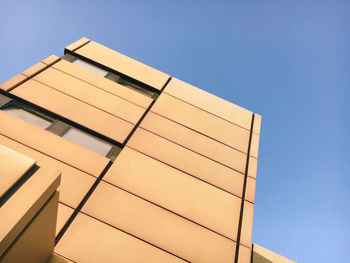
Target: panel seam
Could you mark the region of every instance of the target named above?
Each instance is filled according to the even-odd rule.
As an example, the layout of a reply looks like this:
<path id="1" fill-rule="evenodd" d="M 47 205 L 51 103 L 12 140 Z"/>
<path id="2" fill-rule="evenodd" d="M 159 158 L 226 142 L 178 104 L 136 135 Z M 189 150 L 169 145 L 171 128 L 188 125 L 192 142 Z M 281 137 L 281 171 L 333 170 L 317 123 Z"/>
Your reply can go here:
<path id="1" fill-rule="evenodd" d="M 144 109 L 146 109 L 146 107 L 138 104 L 120 96 L 120 95 L 115 94 L 111 92 L 101 88 L 98 86 L 92 83 L 75 76 L 67 72 L 62 70 L 55 67 L 51 67 L 54 69 L 77 79 L 100 90 L 107 93 L 112 95 L 113 96 L 117 97 L 128 102 Z M 117 83 L 113 81 L 103 77 L 103 79 L 105 79 L 111 81 L 116 84 L 120 85 L 124 87 L 123 85 Z M 127 90 L 128 88 L 125 87 Z M 144 94 L 143 96 L 145 96 Z"/>
<path id="2" fill-rule="evenodd" d="M 69 94 L 64 92 L 61 90 L 57 88 L 55 88 L 51 86 L 36 79 L 33 79 L 33 81 L 37 82 L 45 86 L 67 96 L 83 103 L 91 107 L 101 111 L 104 112 L 104 113 L 119 119 L 123 121 L 127 122 L 130 124 L 135 125 L 136 121 L 135 123 L 129 120 L 127 120 L 123 118 L 105 110 L 99 107 L 89 103 L 81 99 Z"/>
<path id="3" fill-rule="evenodd" d="M 92 186 L 86 194 L 83 199 L 75 209 L 73 213 L 69 218 L 62 228 L 58 234 L 55 239 L 55 246 L 59 242 L 62 237 L 74 220 L 94 191 L 102 180 L 102 179 L 108 171 L 111 166 L 113 163 L 114 162 L 110 161 L 109 162 L 104 169 L 101 174 L 96 180 Z"/>
<path id="4" fill-rule="evenodd" d="M 195 224 L 205 229 L 218 235 L 231 241 L 236 243 L 236 241 L 231 238 L 212 229 L 185 216 L 181 215 L 181 214 L 156 203 L 145 198 L 121 187 L 108 181 L 104 180 L 103 181 L 103 182 L 108 184 L 121 190 L 138 198 L 144 201 L 162 209 L 175 215 L 185 220 Z"/>
<path id="5" fill-rule="evenodd" d="M 164 93 L 176 99 L 181 101 L 194 107 L 207 113 L 217 117 L 236 126 L 237 126 L 246 130 L 249 131 L 249 129 L 244 127 L 243 126 L 238 124 L 234 122 L 224 118 L 207 110 L 195 105 L 176 96 L 165 91 Z M 237 106 L 239 107 L 238 104 Z"/>
<path id="6" fill-rule="evenodd" d="M 4 94 L 3 95 L 8 97 L 15 101 L 23 104 L 28 107 L 43 113 L 44 114 L 49 115 L 49 117 L 54 118 L 65 123 L 66 124 L 79 129 L 83 131 L 96 137 L 106 141 L 114 145 L 121 147 L 123 144 L 119 142 L 93 130 L 92 129 L 85 126 L 60 115 L 52 111 L 26 100 L 11 93 L 7 93 L 3 91 L 0 88 L 0 94 Z M 134 124 L 129 123 L 133 126 Z"/>
<path id="7" fill-rule="evenodd" d="M 166 119 L 184 127 L 199 134 L 215 141 L 228 147 L 244 154 L 245 156 L 247 153 L 232 146 L 227 144 L 227 143 L 220 141 L 219 140 L 212 137 L 186 125 L 176 121 L 157 112 L 153 111 L 151 111 L 152 113 L 162 117 Z M 245 130 L 249 133 L 251 131 L 247 130 Z M 253 156 L 252 156 L 252 157 L 256 158 Z M 241 128 L 240 126 L 239 128 Z"/>
<path id="8" fill-rule="evenodd" d="M 226 167 L 239 173 L 243 175 L 244 175 L 244 172 L 239 171 L 239 170 L 229 166 L 219 161 L 215 160 L 208 156 L 198 152 L 185 146 L 173 141 L 172 140 L 167 138 L 152 131 L 148 130 L 148 129 L 141 126 L 140 129 L 142 129 L 155 135 L 176 145 L 181 147 L 192 152 L 197 154 L 214 162 Z M 246 155 L 245 153 L 244 155 Z"/>
<path id="9" fill-rule="evenodd" d="M 244 208 L 245 197 L 247 181 L 249 165 L 250 151 L 251 144 L 253 131 L 254 119 L 255 115 L 253 113 L 252 115 L 251 124 L 251 128 L 250 132 L 248 148 L 245 173 L 243 187 L 242 196 L 242 200 L 240 212 L 239 225 L 237 237 L 236 250 L 234 263 L 238 263 L 239 255 L 239 250 L 241 234 L 241 230 L 243 222 L 243 218 Z"/>
<path id="10" fill-rule="evenodd" d="M 150 111 L 152 107 L 156 101 L 157 99 L 155 98 L 148 107 L 143 114 L 139 120 L 134 126 L 132 130 L 124 141 L 122 145 L 123 145 L 123 147 L 127 144 L 130 139 L 135 132 L 136 130 L 140 125 L 143 120 Z M 171 78 L 169 78 L 168 82 L 166 82 L 163 88 L 169 83 Z"/>
<path id="11" fill-rule="evenodd" d="M 103 221 L 100 219 L 87 213 L 82 211 L 81 213 L 98 221 L 120 231 L 137 239 L 148 244 L 161 250 L 185 261 L 186 262 L 190 262 L 190 261 L 183 258 L 173 253 L 158 246 L 137 236 L 126 231 L 111 224 Z"/>
<path id="12" fill-rule="evenodd" d="M 231 195 L 236 197 L 241 198 L 240 196 L 232 193 L 227 190 L 224 189 L 209 182 L 205 181 L 205 180 L 198 177 L 188 172 L 181 170 L 181 169 L 174 166 L 158 159 L 148 154 L 144 153 L 143 152 L 128 145 L 127 146 L 127 147 L 140 153 L 157 161 L 179 171 L 196 179 L 204 183 L 209 184 L 209 185 L 227 193 Z M 245 175 L 243 174 L 239 174 L 243 176 Z"/>
<path id="13" fill-rule="evenodd" d="M 97 178 L 97 176 L 92 174 L 89 172 L 83 170 L 68 163 L 52 156 L 45 153 L 35 148 L 10 137 L 0 132 L 0 136 L 1 135 L 15 142 L 31 149 L 37 152 L 38 152 L 43 155 L 53 159 L 66 165 L 80 171 L 93 177 L 93 178 Z M 106 158 L 106 160 L 110 160 L 108 159 Z"/>

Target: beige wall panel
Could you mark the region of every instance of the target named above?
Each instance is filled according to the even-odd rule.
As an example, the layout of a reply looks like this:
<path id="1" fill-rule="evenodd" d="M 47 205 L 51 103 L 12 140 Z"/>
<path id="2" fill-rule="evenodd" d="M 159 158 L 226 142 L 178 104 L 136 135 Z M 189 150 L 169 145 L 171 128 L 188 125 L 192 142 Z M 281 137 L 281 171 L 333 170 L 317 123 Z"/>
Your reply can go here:
<path id="1" fill-rule="evenodd" d="M 238 125 L 249 130 L 250 130 L 251 126 L 252 112 L 249 111 L 241 107 L 198 88 L 178 79 L 172 77 L 172 78 L 164 90 L 164 92 L 180 99 L 202 109 Z"/>
<path id="2" fill-rule="evenodd" d="M 51 254 L 51 255 L 48 261 L 46 262 L 49 263 L 70 263 L 74 261 L 72 261 L 67 259 L 55 253 Z"/>
<path id="3" fill-rule="evenodd" d="M 295 263 L 295 261 L 293 261 L 282 256 L 274 252 L 259 245 L 255 244 L 253 244 L 253 257 L 252 262 L 255 263 Z"/>
<path id="4" fill-rule="evenodd" d="M 109 162 L 109 159 L 58 136 L 6 113 L 7 112 L 0 111 L 0 134 L 1 134 L 29 147 L 41 152 L 53 158 L 77 168 L 90 174 L 98 177 Z"/>
<path id="5" fill-rule="evenodd" d="M 255 192 L 256 184 L 256 180 L 250 177 L 247 177 L 246 190 L 245 195 L 245 199 L 253 203 L 254 203 L 255 199 Z"/>
<path id="6" fill-rule="evenodd" d="M 193 176 L 227 191 L 235 195 L 240 196 L 242 195 L 243 187 L 243 174 L 235 171 L 185 148 L 175 144 L 169 141 L 151 133 L 141 128 L 138 128 L 133 135 L 127 144 L 128 146 L 154 158 L 160 161 L 168 164 Z"/>
<path id="7" fill-rule="evenodd" d="M 248 172 L 248 176 L 252 177 L 252 178 L 256 179 L 257 173 L 257 159 L 253 157 L 249 157 Z"/>
<path id="8" fill-rule="evenodd" d="M 64 49 L 66 49 L 70 51 L 73 51 L 88 43 L 89 42 L 91 41 L 88 38 L 84 37 L 83 37 L 82 38 L 69 45 Z"/>
<path id="9" fill-rule="evenodd" d="M 50 56 L 43 60 L 41 62 L 49 66 L 50 66 L 54 64 L 60 60 L 60 58 L 58 56 L 54 55 L 50 55 Z"/>
<path id="10" fill-rule="evenodd" d="M 14 194 L 1 206 L 0 211 L 1 224 L 0 229 L 0 256 L 30 221 L 56 190 L 60 182 L 60 176 L 58 172 L 51 169 L 41 168 L 32 175 Z M 56 224 L 55 220 L 54 224 Z"/>
<path id="11" fill-rule="evenodd" d="M 128 122 L 108 114 L 102 111 L 92 107 L 86 104 L 37 82 L 32 80 L 29 80 L 22 85 L 11 91 L 11 93 L 55 113 L 80 124 L 101 134 L 122 143 L 127 137 L 133 128 L 134 125 Z"/>
<path id="12" fill-rule="evenodd" d="M 26 76 L 31 77 L 35 74 L 43 70 L 47 67 L 47 65 L 41 62 L 38 63 L 26 70 L 21 73 Z"/>
<path id="13" fill-rule="evenodd" d="M 74 263 L 74 262 L 68 259 L 63 257 L 60 255 L 56 253 L 52 253 L 51 257 L 50 258 L 47 262 L 48 263 Z"/>
<path id="14" fill-rule="evenodd" d="M 247 201 L 244 201 L 243 216 L 242 222 L 241 233 L 240 244 L 244 245 L 250 248 L 251 248 L 252 240 L 253 217 L 254 211 L 254 204 L 251 203 Z"/>
<path id="15" fill-rule="evenodd" d="M 76 50 L 75 53 L 76 53 L 96 62 L 101 64 L 126 75 L 150 86 L 159 90 L 161 90 L 164 85 L 169 78 L 169 75 L 164 73 L 144 64 L 119 53 L 95 42 L 91 41 L 91 42 Z"/>
<path id="16" fill-rule="evenodd" d="M 115 162 L 111 167 L 103 179 L 139 196 L 168 209 L 229 238 L 235 240 L 237 236 L 238 223 L 240 214 L 241 199 L 184 173 L 130 148 L 126 147 L 118 156 Z"/>
<path id="17" fill-rule="evenodd" d="M 244 172 L 246 160 L 246 154 L 220 143 L 210 138 L 192 130 L 152 112 L 149 112 L 142 122 L 140 126 L 169 140 L 205 156 L 220 163 L 228 166 L 240 172 Z"/>
<path id="18" fill-rule="evenodd" d="M 250 156 L 252 156 L 256 158 L 258 158 L 259 141 L 259 135 L 258 135 L 254 133 L 252 133 L 252 137 L 250 149 Z"/>
<path id="19" fill-rule="evenodd" d="M 35 165 L 36 161 L 9 148 L 2 145 L 0 140 L 0 197 L 2 197 L 21 177 L 29 170 Z"/>
<path id="20" fill-rule="evenodd" d="M 2 144 L 36 160 L 38 165 L 41 167 L 55 168 L 54 169 L 61 172 L 61 183 L 59 187 L 60 191 L 60 201 L 73 207 L 77 207 L 91 187 L 96 179 L 90 175 L 79 170 L 73 167 L 59 161 L 39 152 L 5 137 L 0 134 L 0 144 Z"/>
<path id="21" fill-rule="evenodd" d="M 52 66 L 54 68 L 61 71 L 71 75 L 86 82 L 107 92 L 125 99 L 131 102 L 144 108 L 148 108 L 148 107 L 153 100 L 150 98 L 142 94 L 124 86 L 108 79 L 100 76 L 96 74 L 91 74 L 91 72 L 81 67 L 69 62 L 65 60 L 61 60 Z"/>
<path id="22" fill-rule="evenodd" d="M 257 134 L 260 134 L 261 124 L 261 115 L 257 114 L 253 114 L 255 115 L 254 117 L 253 132 Z"/>
<path id="23" fill-rule="evenodd" d="M 46 85 L 67 95 L 75 98 L 80 101 L 90 105 L 129 122 L 136 124 L 145 111 L 145 109 L 126 100 L 105 91 L 78 79 L 72 76 L 55 69 L 50 68 L 33 77 L 34 79 Z"/>
<path id="24" fill-rule="evenodd" d="M 150 262 L 185 262 L 180 259 L 155 247 L 148 244 L 108 225 L 81 213 L 79 213 L 65 234 L 56 246 L 55 248 L 55 252 L 77 262 L 92 263 L 101 262 L 121 262 L 125 263 Z"/>
<path id="25" fill-rule="evenodd" d="M 1 261 L 1 263 L 18 263 L 22 262 L 29 263 L 45 263 L 49 259 L 54 248 L 56 219 L 57 215 L 58 193 L 56 192 L 45 205 L 41 211 L 36 215 L 35 219 L 21 235 Z"/>
<path id="26" fill-rule="evenodd" d="M 27 77 L 21 74 L 19 74 L 10 79 L 0 85 L 0 89 L 4 90 L 5 91 L 9 91 L 14 87 L 19 84 L 23 82 L 27 79 Z"/>
<path id="27" fill-rule="evenodd" d="M 164 93 L 163 92 L 150 110 L 177 122 L 185 126 L 195 130 L 212 138 L 230 146 L 242 152 L 247 153 L 249 138 L 249 131 L 245 129 L 220 118 L 214 115 L 197 108 L 189 104 Z"/>
<path id="28" fill-rule="evenodd" d="M 61 203 L 59 203 L 58 206 L 57 221 L 56 226 L 56 230 L 55 235 L 56 237 L 73 213 L 74 211 L 72 208 Z"/>
<path id="29" fill-rule="evenodd" d="M 183 258 L 192 262 L 233 262 L 236 243 L 215 233 L 144 200 L 104 182 L 101 182 L 96 189 L 85 205 L 82 210 L 88 214 L 140 238 Z"/>
<path id="30" fill-rule="evenodd" d="M 240 244 L 239 248 L 238 263 L 251 263 L 251 249 L 241 245 Z"/>

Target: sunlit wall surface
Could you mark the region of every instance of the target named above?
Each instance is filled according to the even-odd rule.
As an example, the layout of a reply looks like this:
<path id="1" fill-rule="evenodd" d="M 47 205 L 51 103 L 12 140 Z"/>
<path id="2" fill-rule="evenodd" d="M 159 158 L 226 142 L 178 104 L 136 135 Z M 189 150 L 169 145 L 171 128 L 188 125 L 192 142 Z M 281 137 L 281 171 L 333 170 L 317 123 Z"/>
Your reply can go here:
<path id="1" fill-rule="evenodd" d="M 54 253 L 58 256 L 74 262 L 232 262 L 249 263 L 251 259 L 251 244 L 258 151 L 261 117 L 251 112 L 123 55 L 86 38 L 82 39 L 66 47 L 64 57 L 50 56 L 1 85 L 0 104 L 0 144 L 34 159 L 40 167 L 49 167 L 61 172 L 61 179 Z"/>

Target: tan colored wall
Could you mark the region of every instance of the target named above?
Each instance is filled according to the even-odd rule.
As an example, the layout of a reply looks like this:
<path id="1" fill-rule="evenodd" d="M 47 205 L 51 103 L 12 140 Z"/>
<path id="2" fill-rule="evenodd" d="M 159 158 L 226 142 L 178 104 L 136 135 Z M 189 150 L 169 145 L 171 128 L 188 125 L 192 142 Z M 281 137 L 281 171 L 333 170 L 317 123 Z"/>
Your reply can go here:
<path id="1" fill-rule="evenodd" d="M 146 258 L 148 262 L 250 262 L 252 230 L 260 123 L 260 116 L 175 78 L 169 79 L 168 75 L 109 49 L 93 41 L 84 38 L 67 47 L 66 52 L 91 62 L 105 70 L 124 75 L 160 95 L 152 98 L 88 71 L 63 59 L 51 57 L 2 85 L 3 90 L 20 99 L 40 107 L 64 120 L 68 120 L 118 144 L 123 149 L 110 167 L 107 158 L 68 141 L 63 138 L 34 126 L 0 111 L 0 121 L 9 123 L 0 129 L 0 142 L 37 160 L 44 166 L 53 167 L 63 172 L 56 236 L 68 221 L 67 229 L 54 249 L 56 253 L 70 260 L 80 262 L 144 262 Z"/>
<path id="2" fill-rule="evenodd" d="M 253 263 L 294 263 L 294 261 L 288 259 L 278 254 L 259 245 L 255 244 L 253 246 L 253 257 L 252 259 Z"/>
<path id="3" fill-rule="evenodd" d="M 1 220 L 0 231 L 0 262 L 5 263 L 22 262 L 35 263 L 46 262 L 51 255 L 54 248 L 56 223 L 59 192 L 56 190 L 60 182 L 60 176 L 59 172 L 49 169 L 37 166 L 36 161 L 0 144 L 0 188 L 2 191 L 0 197 L 0 216 Z"/>

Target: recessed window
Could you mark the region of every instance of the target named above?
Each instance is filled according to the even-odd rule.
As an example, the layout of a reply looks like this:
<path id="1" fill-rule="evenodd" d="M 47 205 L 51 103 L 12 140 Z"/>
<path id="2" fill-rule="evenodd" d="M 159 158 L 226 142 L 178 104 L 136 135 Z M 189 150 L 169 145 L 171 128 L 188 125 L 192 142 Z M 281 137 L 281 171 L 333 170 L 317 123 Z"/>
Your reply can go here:
<path id="1" fill-rule="evenodd" d="M 123 78 L 122 77 L 112 73 L 107 73 L 109 74 L 105 77 L 117 83 L 134 90 L 143 94 L 147 96 L 152 97 L 154 94 L 154 92 L 152 92 L 129 81 Z"/>
<path id="2" fill-rule="evenodd" d="M 90 71 L 103 77 L 105 77 L 108 73 L 108 72 L 100 68 L 89 63 L 79 59 L 75 59 L 72 63 L 77 65 Z"/>
<path id="3" fill-rule="evenodd" d="M 90 135 L 77 129 L 73 128 L 71 128 L 68 132 L 63 135 L 63 137 L 79 145 L 91 150 L 104 156 L 106 156 L 112 148 L 114 146 L 104 141 Z"/>
<path id="4" fill-rule="evenodd" d="M 10 106 L 3 109 L 3 111 L 4 111 L 23 120 L 24 120 L 39 127 L 45 129 L 51 125 L 52 123 L 52 121 L 50 121 L 35 114 L 18 107 L 14 106 Z"/>
<path id="5" fill-rule="evenodd" d="M 7 113 L 34 125 L 66 139 L 85 148 L 95 152 L 114 161 L 122 149 L 119 145 L 108 142 L 104 139 L 100 139 L 98 134 L 92 134 L 73 127 L 64 120 L 62 120 L 57 117 L 50 115 L 49 112 L 41 112 L 41 110 L 9 98 L 6 96 L 0 94 L 0 110 L 1 110 Z"/>
<path id="6" fill-rule="evenodd" d="M 85 69 L 96 74 L 111 80 L 126 87 L 138 92 L 142 93 L 142 94 L 152 98 L 153 99 L 155 99 L 160 95 L 146 87 L 144 87 L 135 81 L 116 72 L 112 73 L 90 63 L 80 59 L 71 54 L 66 53 L 63 58 L 64 59 Z"/>

